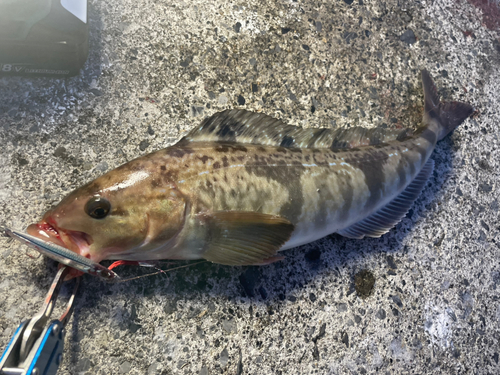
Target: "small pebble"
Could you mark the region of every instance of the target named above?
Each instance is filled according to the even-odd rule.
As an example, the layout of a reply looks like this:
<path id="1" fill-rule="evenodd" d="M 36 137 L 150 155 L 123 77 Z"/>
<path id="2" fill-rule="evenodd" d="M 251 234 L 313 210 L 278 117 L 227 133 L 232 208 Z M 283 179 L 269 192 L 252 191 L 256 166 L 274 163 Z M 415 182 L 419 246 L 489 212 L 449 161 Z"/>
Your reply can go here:
<path id="1" fill-rule="evenodd" d="M 368 270 L 362 270 L 356 274 L 354 279 L 355 289 L 359 297 L 364 298 L 368 297 L 371 293 L 373 289 L 375 281 L 375 278 L 372 272 Z"/>
<path id="2" fill-rule="evenodd" d="M 416 37 L 413 31 L 414 30 L 408 29 L 400 36 L 400 40 L 408 44 L 409 45 L 414 44 L 416 41 Z"/>
<path id="3" fill-rule="evenodd" d="M 119 368 L 119 373 L 121 374 L 125 374 L 129 372 L 130 372 L 131 368 L 131 363 L 128 361 L 126 361 L 122 363 Z"/>
<path id="4" fill-rule="evenodd" d="M 146 140 L 142 140 L 144 141 L 141 141 L 139 145 L 139 149 L 142 151 L 144 151 L 148 148 L 149 144 L 150 143 Z"/>

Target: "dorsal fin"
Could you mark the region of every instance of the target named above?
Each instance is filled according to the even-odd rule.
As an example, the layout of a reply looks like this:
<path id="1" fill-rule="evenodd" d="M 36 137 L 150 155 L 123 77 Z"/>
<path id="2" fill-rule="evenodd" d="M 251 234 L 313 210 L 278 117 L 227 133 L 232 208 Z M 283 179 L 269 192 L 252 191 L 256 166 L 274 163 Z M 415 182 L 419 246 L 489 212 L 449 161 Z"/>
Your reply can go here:
<path id="1" fill-rule="evenodd" d="M 305 129 L 297 126 L 287 125 L 281 121 L 265 114 L 236 109 L 217 113 L 206 119 L 183 139 L 190 142 L 204 142 L 208 141 L 219 142 L 236 142 L 246 144 L 253 144 L 294 148 L 350 148 L 385 143 L 406 138 L 413 133 L 408 129 L 400 130 L 377 128 L 368 129 L 361 127 L 356 127 L 344 129 L 310 128 Z"/>

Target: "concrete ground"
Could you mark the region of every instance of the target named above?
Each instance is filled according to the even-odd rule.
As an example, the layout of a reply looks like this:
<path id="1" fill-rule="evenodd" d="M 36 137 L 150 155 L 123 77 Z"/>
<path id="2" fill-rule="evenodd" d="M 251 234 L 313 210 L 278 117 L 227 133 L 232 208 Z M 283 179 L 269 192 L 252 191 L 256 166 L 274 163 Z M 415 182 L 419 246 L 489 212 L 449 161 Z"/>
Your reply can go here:
<path id="1" fill-rule="evenodd" d="M 498 0 L 377 0 L 180 1 L 122 0 L 107 2 L 90 0 L 91 53 L 81 75 L 66 80 L 11 78 L 0 78 L 0 225 L 21 229 L 38 220 L 46 210 L 73 189 L 135 157 L 171 145 L 182 134 L 213 113 L 231 107 L 265 112 L 290 124 L 312 127 L 380 126 L 387 127 L 416 126 L 421 119 L 422 103 L 419 70 L 429 69 L 443 97 L 471 103 L 478 111 L 439 146 L 433 156 L 437 168 L 422 194 L 401 224 L 380 239 L 350 240 L 335 235 L 284 253 L 286 260 L 264 267 L 228 267 L 205 263 L 124 283 L 107 284 L 89 276 L 83 278 L 70 327 L 60 374 L 439 374 L 500 374 L 500 150 L 500 8 Z M 26 248 L 8 238 L 0 238 L 0 346 L 5 345 L 19 323 L 39 309 L 57 266 L 51 261 L 26 256 Z M 142 275 L 150 271 L 126 266 L 116 270 L 127 277 Z"/>

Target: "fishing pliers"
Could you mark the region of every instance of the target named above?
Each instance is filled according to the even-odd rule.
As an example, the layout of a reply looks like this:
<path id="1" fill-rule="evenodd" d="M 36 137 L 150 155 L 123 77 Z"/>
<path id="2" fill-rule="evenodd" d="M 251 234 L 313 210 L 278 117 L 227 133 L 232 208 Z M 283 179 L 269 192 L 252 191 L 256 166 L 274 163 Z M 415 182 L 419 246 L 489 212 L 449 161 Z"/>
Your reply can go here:
<path id="1" fill-rule="evenodd" d="M 72 314 L 75 295 L 79 284 L 79 278 L 77 278 L 65 311 L 60 318 L 51 320 L 51 316 L 63 282 L 70 268 L 66 266 L 62 266 L 57 273 L 40 311 L 30 319 L 20 324 L 7 346 L 0 359 L 0 375 L 55 375 L 62 360 L 62 354 L 64 345 L 65 327 Z"/>

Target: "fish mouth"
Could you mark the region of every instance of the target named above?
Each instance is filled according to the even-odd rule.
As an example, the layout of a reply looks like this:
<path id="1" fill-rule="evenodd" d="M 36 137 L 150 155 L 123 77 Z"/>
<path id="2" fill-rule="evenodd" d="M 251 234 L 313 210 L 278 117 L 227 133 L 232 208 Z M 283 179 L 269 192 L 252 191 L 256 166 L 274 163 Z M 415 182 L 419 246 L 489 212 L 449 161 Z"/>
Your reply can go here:
<path id="1" fill-rule="evenodd" d="M 90 247 L 93 242 L 92 237 L 85 232 L 75 231 L 64 229 L 57 226 L 49 217 L 47 220 L 43 220 L 36 224 L 30 225 L 27 229 L 27 233 L 41 239 L 58 245 L 66 248 L 80 255 L 90 258 Z"/>

